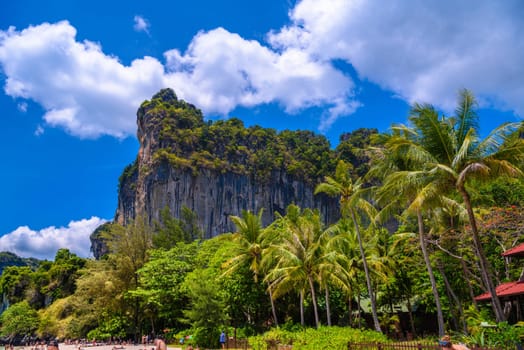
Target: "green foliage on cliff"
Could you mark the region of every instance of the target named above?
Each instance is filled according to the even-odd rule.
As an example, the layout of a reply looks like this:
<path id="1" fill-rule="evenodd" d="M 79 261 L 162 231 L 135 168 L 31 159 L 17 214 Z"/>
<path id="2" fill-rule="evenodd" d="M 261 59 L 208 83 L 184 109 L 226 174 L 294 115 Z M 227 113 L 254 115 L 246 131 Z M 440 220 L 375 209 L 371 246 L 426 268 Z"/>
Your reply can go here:
<path id="1" fill-rule="evenodd" d="M 0 294 L 4 295 L 11 303 L 16 303 L 27 299 L 32 307 L 39 308 L 44 306 L 50 301 L 65 297 L 74 293 L 76 288 L 75 281 L 80 276 L 80 272 L 85 263 L 85 259 L 79 257 L 72 253 L 67 249 L 62 248 L 57 251 L 54 261 L 40 261 L 37 267 L 23 266 L 10 266 L 6 267 L 0 276 Z"/>
<path id="2" fill-rule="evenodd" d="M 0 252 L 0 276 L 5 268 L 9 266 L 28 266 L 31 268 L 35 268 L 38 266 L 39 262 L 36 258 L 22 258 L 13 253 L 9 252 Z"/>
<path id="3" fill-rule="evenodd" d="M 166 161 L 175 167 L 192 169 L 195 174 L 202 168 L 251 176 L 257 181 L 268 181 L 273 171 L 283 171 L 309 183 L 314 183 L 334 170 L 339 157 L 350 158 L 347 151 L 334 151 L 324 136 L 301 130 L 296 131 L 286 130 L 278 132 L 274 129 L 257 126 L 246 127 L 241 120 L 234 118 L 223 120 L 204 122 L 201 111 L 190 104 L 178 99 L 172 90 L 164 89 L 150 100 L 143 103 L 138 112 L 139 124 L 150 130 L 155 130 L 151 134 L 157 137 L 158 146 L 154 151 L 154 160 L 159 161 Z M 361 144 L 354 146 L 351 152 L 358 153 L 357 148 L 369 144 L 369 135 L 377 131 L 363 132 L 367 129 L 360 129 Z M 124 178 L 129 178 L 133 169 L 132 165 L 125 170 Z M 354 156 L 350 159 L 364 162 L 362 157 Z M 342 141 L 347 149 L 351 138 Z"/>
<path id="4" fill-rule="evenodd" d="M 138 169 L 138 164 L 136 159 L 134 162 L 126 166 L 123 171 L 119 178 L 119 182 L 118 189 L 121 190 L 122 186 L 136 174 Z"/>

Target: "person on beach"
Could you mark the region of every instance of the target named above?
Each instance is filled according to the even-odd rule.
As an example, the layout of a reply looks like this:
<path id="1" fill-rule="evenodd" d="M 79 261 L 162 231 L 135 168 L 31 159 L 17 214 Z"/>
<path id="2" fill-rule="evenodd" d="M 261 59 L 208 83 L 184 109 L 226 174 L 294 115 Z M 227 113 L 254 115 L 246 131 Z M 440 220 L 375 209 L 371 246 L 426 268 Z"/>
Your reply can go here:
<path id="1" fill-rule="evenodd" d="M 160 337 L 159 337 L 154 340 L 155 350 L 167 350 L 167 347 L 165 341 Z"/>
<path id="2" fill-rule="evenodd" d="M 59 348 L 58 341 L 54 340 L 52 340 L 48 342 L 47 346 L 47 350 L 59 350 Z"/>
<path id="3" fill-rule="evenodd" d="M 224 331 L 222 331 L 219 338 L 219 341 L 222 349 L 225 349 L 226 339 L 226 335 Z"/>

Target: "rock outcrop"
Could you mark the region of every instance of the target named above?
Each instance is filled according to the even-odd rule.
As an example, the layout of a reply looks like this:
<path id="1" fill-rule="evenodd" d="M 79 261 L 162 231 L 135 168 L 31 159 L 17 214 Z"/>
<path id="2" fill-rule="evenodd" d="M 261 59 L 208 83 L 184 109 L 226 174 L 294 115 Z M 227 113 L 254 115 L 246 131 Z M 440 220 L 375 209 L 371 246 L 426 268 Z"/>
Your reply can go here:
<path id="1" fill-rule="evenodd" d="M 242 137 L 222 132 L 221 140 L 213 139 L 212 122 L 204 122 L 201 112 L 194 106 L 178 99 L 172 90 L 166 88 L 157 94 L 149 101 L 145 101 L 137 112 L 138 136 L 140 147 L 136 161 L 125 169 L 120 179 L 118 203 L 115 221 L 125 225 L 140 215 L 151 223 L 160 219 L 160 211 L 167 206 L 174 217 L 179 218 L 184 206 L 195 212 L 206 239 L 235 229 L 230 219 L 231 215 L 240 216 L 243 209 L 257 212 L 263 208 L 263 223 L 268 224 L 273 220 L 275 212 L 284 213 L 289 204 L 319 209 L 326 222 L 334 222 L 338 216 L 338 203 L 336 199 L 321 195 L 314 195 L 314 187 L 322 180 L 323 174 L 315 173 L 316 177 L 304 176 L 314 166 L 306 166 L 323 158 L 322 154 L 314 154 L 311 160 L 306 159 L 307 155 L 299 154 L 300 161 L 290 170 L 286 167 L 293 150 L 274 151 L 268 161 L 261 153 L 275 147 L 275 142 L 266 141 L 266 135 L 254 137 L 263 129 L 257 127 L 249 131 L 241 125 L 233 130 L 244 130 Z M 228 147 L 224 146 L 223 140 L 229 140 Z M 272 131 L 267 134 L 271 136 L 276 133 Z M 267 161 L 269 165 L 265 167 L 263 161 Z M 314 136 L 317 142 L 321 136 Z M 307 133 L 303 134 L 309 137 L 314 137 Z M 285 159 L 278 162 L 273 159 Z"/>

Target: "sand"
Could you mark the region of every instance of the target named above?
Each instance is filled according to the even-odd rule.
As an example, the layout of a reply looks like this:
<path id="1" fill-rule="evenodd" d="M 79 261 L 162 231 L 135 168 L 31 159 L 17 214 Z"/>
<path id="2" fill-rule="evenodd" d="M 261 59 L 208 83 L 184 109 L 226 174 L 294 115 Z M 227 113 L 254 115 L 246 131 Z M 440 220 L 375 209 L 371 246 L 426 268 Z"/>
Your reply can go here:
<path id="1" fill-rule="evenodd" d="M 150 345 L 146 346 L 139 344 L 141 345 L 99 345 L 93 346 L 71 345 L 67 345 L 63 343 L 59 343 L 59 350 L 154 350 L 154 345 Z M 15 350 L 30 350 L 30 347 L 15 347 Z M 168 350 L 182 350 L 182 348 L 168 346 Z"/>

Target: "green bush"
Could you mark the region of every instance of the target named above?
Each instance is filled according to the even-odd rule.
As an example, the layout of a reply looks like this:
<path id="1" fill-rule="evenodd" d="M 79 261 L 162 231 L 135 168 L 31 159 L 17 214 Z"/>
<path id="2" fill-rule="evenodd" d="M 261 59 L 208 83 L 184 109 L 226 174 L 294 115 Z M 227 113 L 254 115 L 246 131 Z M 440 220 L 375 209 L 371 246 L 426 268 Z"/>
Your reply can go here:
<path id="1" fill-rule="evenodd" d="M 342 350 L 347 348 L 348 342 L 378 342 L 385 343 L 389 342 L 386 336 L 376 331 L 355 329 L 347 327 L 321 327 L 318 329 L 308 328 L 292 331 L 277 328 L 271 330 L 260 336 L 251 337 L 248 339 L 249 343 L 253 348 L 253 350 L 266 349 L 267 344 L 274 344 L 293 345 L 294 350 L 338 349 Z"/>
<path id="2" fill-rule="evenodd" d="M 522 344 L 524 340 L 524 323 L 520 322 L 514 325 L 510 325 L 506 322 L 501 322 L 494 326 L 486 326 L 482 328 L 475 329 L 469 336 L 462 337 L 462 341 L 471 346 L 476 345 L 480 346 L 499 347 L 513 347 L 519 340 Z"/>

